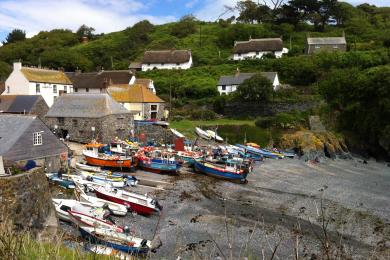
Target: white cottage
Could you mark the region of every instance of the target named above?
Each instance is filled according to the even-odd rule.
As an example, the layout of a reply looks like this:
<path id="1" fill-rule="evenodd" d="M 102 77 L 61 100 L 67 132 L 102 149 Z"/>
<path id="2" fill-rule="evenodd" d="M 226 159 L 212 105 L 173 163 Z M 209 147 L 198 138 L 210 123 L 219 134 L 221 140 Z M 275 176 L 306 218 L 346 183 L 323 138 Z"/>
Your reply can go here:
<path id="1" fill-rule="evenodd" d="M 187 69 L 191 68 L 193 63 L 192 59 L 192 55 L 190 50 L 164 50 L 162 51 L 145 51 L 143 59 L 141 65 L 141 70 L 146 71 L 156 69 Z"/>
<path id="2" fill-rule="evenodd" d="M 49 107 L 51 107 L 57 97 L 67 93 L 73 93 L 73 84 L 63 71 L 27 67 L 23 67 L 21 62 L 15 62 L 13 65 L 13 70 L 5 82 L 5 90 L 1 95 L 41 95 Z"/>
<path id="3" fill-rule="evenodd" d="M 254 73 L 243 73 L 237 72 L 235 75 L 221 76 L 217 85 L 217 89 L 221 96 L 222 95 L 227 95 L 237 90 L 238 86 L 244 82 L 245 80 L 250 78 L 256 74 Z M 261 72 L 263 76 L 270 80 L 273 86 L 274 91 L 275 90 L 279 89 L 280 85 L 280 84 L 277 72 Z"/>
<path id="4" fill-rule="evenodd" d="M 278 38 L 265 38 L 261 39 L 249 39 L 249 41 L 235 41 L 233 53 L 233 60 L 256 59 L 262 59 L 263 55 L 271 53 L 275 55 L 276 58 L 281 58 L 283 54 L 288 53 L 288 49 L 283 47 L 283 43 L 282 39 Z"/>

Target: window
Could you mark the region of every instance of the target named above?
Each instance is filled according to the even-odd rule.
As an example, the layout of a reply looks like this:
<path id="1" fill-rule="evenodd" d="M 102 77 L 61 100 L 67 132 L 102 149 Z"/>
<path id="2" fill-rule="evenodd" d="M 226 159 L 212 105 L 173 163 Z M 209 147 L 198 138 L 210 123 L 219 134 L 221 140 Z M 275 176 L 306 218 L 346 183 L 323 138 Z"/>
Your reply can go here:
<path id="1" fill-rule="evenodd" d="M 72 121 L 72 125 L 73 127 L 77 127 L 78 126 L 78 122 L 77 119 L 73 119 Z"/>
<path id="2" fill-rule="evenodd" d="M 337 49 L 340 48 L 336 45 L 333 46 L 334 49 Z"/>
<path id="3" fill-rule="evenodd" d="M 256 55 L 259 55 L 259 52 L 257 50 Z"/>
<path id="4" fill-rule="evenodd" d="M 320 49 L 320 46 L 316 45 L 315 46 L 316 49 Z"/>
<path id="5" fill-rule="evenodd" d="M 157 111 L 157 105 L 151 105 L 151 110 L 153 111 Z"/>
<path id="6" fill-rule="evenodd" d="M 40 92 L 40 85 L 38 82 L 36 85 L 36 93 L 39 94 Z"/>
<path id="7" fill-rule="evenodd" d="M 64 93 L 67 93 L 67 86 L 64 86 Z"/>
<path id="8" fill-rule="evenodd" d="M 161 63 L 161 66 L 164 66 L 164 63 Z"/>
<path id="9" fill-rule="evenodd" d="M 241 53 L 236 54 L 240 57 L 241 55 Z"/>
<path id="10" fill-rule="evenodd" d="M 179 64 L 181 63 L 176 63 L 177 66 L 181 65 Z"/>
<path id="11" fill-rule="evenodd" d="M 56 101 L 58 97 L 56 96 L 54 96 L 53 99 L 54 103 Z"/>
<path id="12" fill-rule="evenodd" d="M 222 85 L 221 88 L 224 92 L 226 90 L 226 86 L 224 85 Z"/>
<path id="13" fill-rule="evenodd" d="M 78 88 L 74 88 L 74 92 L 78 92 Z"/>
<path id="14" fill-rule="evenodd" d="M 86 88 L 86 92 L 89 92 L 89 88 Z"/>
<path id="15" fill-rule="evenodd" d="M 33 134 L 33 145 L 38 146 L 38 145 L 42 145 L 42 132 L 36 132 L 34 133 Z"/>
<path id="16" fill-rule="evenodd" d="M 103 89 L 101 87 L 100 89 L 100 93 L 103 93 Z"/>
<path id="17" fill-rule="evenodd" d="M 57 93 L 57 85 L 53 85 L 53 93 Z"/>
<path id="18" fill-rule="evenodd" d="M 62 117 L 57 118 L 58 120 L 58 124 L 60 125 L 64 125 L 64 118 Z"/>
<path id="19" fill-rule="evenodd" d="M 10 88 L 11 87 L 7 86 L 7 93 L 10 93 Z"/>

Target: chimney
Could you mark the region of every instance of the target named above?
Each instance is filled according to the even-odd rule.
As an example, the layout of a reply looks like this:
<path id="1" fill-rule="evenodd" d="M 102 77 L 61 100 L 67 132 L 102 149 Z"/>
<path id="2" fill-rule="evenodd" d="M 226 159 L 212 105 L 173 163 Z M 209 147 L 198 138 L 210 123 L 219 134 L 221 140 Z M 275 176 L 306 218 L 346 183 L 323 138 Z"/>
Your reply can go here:
<path id="1" fill-rule="evenodd" d="M 235 77 L 238 77 L 240 75 L 240 71 L 238 67 L 237 66 Z"/>
<path id="2" fill-rule="evenodd" d="M 19 62 L 14 62 L 13 65 L 13 69 L 16 70 L 21 70 L 22 66 L 22 64 L 19 60 Z"/>

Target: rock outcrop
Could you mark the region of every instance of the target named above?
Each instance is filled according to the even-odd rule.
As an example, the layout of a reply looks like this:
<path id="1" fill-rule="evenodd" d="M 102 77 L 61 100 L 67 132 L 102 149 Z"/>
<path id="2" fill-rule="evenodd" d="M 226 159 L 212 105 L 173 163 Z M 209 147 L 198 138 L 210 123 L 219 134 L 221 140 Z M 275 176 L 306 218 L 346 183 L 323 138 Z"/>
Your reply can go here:
<path id="1" fill-rule="evenodd" d="M 319 159 L 322 157 L 336 158 L 338 156 L 345 158 L 349 157 L 348 152 L 347 146 L 345 144 L 343 139 L 330 132 L 325 131 L 321 132 L 316 132 L 305 130 L 299 131 L 293 133 L 285 134 L 281 137 L 279 145 L 281 149 L 293 149 L 298 152 L 302 159 L 307 160 L 314 160 Z"/>

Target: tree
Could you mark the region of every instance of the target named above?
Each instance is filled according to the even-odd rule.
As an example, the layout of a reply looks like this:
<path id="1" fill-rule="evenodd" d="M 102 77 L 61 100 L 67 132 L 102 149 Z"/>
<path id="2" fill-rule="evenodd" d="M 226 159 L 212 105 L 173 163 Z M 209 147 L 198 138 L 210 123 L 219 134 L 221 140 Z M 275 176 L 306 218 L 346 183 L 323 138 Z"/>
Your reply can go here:
<path id="1" fill-rule="evenodd" d="M 4 44 L 14 43 L 20 41 L 22 41 L 26 39 L 26 35 L 25 31 L 24 31 L 20 29 L 14 29 L 7 35 L 5 43 L 4 41 L 3 44 L 6 45 Z"/>
<path id="2" fill-rule="evenodd" d="M 183 38 L 187 36 L 196 32 L 196 18 L 192 15 L 186 15 L 181 18 L 179 22 L 178 22 L 172 27 L 171 34 L 179 38 Z"/>
<path id="3" fill-rule="evenodd" d="M 235 93 L 239 100 L 247 102 L 267 102 L 271 99 L 273 92 L 273 87 L 271 82 L 260 73 L 258 73 L 246 80 L 238 87 L 236 93 Z"/>
<path id="4" fill-rule="evenodd" d="M 255 20 L 256 22 L 257 12 L 257 4 L 250 0 L 246 0 L 244 1 L 240 1 L 238 2 L 236 7 L 240 14 L 237 20 L 246 23 L 254 23 Z"/>
<path id="5" fill-rule="evenodd" d="M 79 27 L 79 28 L 76 32 L 77 36 L 78 34 L 79 39 L 83 39 L 81 38 L 87 36 L 89 39 L 93 39 L 94 38 L 94 34 L 92 33 L 96 30 L 92 27 L 88 27 L 87 25 L 83 24 L 83 25 Z"/>

